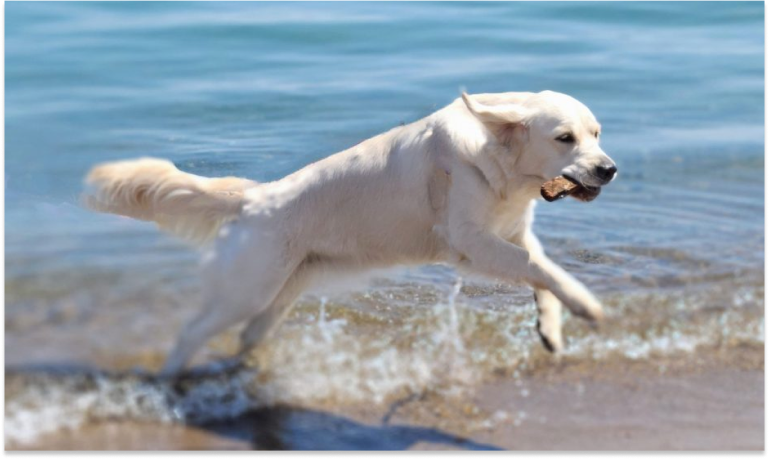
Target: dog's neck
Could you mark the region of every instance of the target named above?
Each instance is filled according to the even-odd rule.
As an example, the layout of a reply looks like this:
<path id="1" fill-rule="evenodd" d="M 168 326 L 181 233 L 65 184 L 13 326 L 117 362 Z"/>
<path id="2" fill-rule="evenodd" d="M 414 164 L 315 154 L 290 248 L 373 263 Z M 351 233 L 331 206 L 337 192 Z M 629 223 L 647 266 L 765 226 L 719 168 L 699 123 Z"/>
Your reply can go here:
<path id="1" fill-rule="evenodd" d="M 499 201 L 514 199 L 518 202 L 529 201 L 538 197 L 540 188 L 545 179 L 538 176 L 525 174 L 515 165 L 521 154 L 522 146 L 512 146 L 503 145 L 479 122 L 461 106 L 453 104 L 427 118 L 433 134 L 430 140 L 437 158 L 441 158 L 441 164 L 450 162 L 442 158 L 451 157 L 469 162 L 479 170 Z"/>

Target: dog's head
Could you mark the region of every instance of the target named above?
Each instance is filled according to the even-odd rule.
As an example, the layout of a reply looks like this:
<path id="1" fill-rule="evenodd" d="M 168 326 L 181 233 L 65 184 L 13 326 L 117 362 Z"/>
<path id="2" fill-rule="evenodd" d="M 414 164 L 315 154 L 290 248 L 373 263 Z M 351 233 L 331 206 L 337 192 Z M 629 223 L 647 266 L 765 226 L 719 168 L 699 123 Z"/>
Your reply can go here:
<path id="1" fill-rule="evenodd" d="M 581 185 L 580 191 L 573 196 L 588 202 L 598 195 L 602 186 L 612 181 L 617 172 L 616 164 L 600 147 L 599 142 L 601 127 L 592 113 L 586 106 L 570 96 L 550 91 L 544 91 L 539 93 L 516 93 L 469 95 L 463 94 L 463 100 L 470 111 L 496 138 L 499 144 L 508 149 L 514 160 L 503 162 L 515 167 L 514 175 L 538 178 L 543 182 L 562 175 Z"/>

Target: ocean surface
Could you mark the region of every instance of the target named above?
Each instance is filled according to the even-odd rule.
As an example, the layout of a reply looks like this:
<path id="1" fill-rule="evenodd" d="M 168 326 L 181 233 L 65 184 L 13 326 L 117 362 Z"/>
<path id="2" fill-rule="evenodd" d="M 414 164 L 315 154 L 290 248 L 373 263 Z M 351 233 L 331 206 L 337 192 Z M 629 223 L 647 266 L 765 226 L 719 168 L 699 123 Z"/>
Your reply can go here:
<path id="1" fill-rule="evenodd" d="M 461 396 L 480 382 L 499 375 L 516 376 L 552 364 L 535 331 L 536 310 L 530 289 L 481 278 L 463 278 L 446 266 L 396 269 L 328 295 L 304 297 L 272 340 L 253 353 L 252 367 L 232 373 L 209 363 L 236 350 L 237 329 L 212 341 L 197 361 L 208 369 L 181 392 L 175 385 L 148 375 L 159 366 L 182 326 L 198 310 L 197 251 L 156 230 L 152 224 L 87 211 L 78 203 L 84 175 L 96 162 L 145 156 L 167 157 L 183 170 L 207 176 L 237 175 L 268 182 L 400 124 L 417 120 L 451 102 L 459 93 L 556 90 L 574 96 L 590 107 L 603 125 L 602 146 L 618 164 L 619 177 L 591 204 L 568 200 L 538 204 L 535 227 L 551 257 L 587 284 L 605 303 L 609 320 L 599 331 L 567 316 L 565 360 L 622 362 L 686 356 L 700 347 L 733 347 L 764 344 L 764 5 L 760 3 L 119 3 L 6 3 L 5 120 L 5 337 L 6 382 L 5 442 L 33 442 L 41 433 L 107 419 L 180 423 L 234 416 L 259 405 L 336 406 L 388 402 L 404 394 L 430 391 Z"/>

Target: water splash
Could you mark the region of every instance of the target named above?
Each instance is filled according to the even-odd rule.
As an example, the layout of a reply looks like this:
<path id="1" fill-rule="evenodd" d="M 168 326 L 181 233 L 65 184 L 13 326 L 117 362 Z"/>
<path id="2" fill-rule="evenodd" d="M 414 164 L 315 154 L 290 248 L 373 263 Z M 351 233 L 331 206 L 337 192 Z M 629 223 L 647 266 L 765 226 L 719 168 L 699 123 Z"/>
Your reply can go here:
<path id="1" fill-rule="evenodd" d="M 471 295 L 483 295 L 482 291 L 458 278 L 438 294 L 425 295 L 421 305 L 399 306 L 395 297 L 386 299 L 383 317 L 322 297 L 317 303 L 305 303 L 268 343 L 252 354 L 258 365 L 233 371 L 226 368 L 211 368 L 209 372 L 174 381 L 158 379 L 146 374 L 68 373 L 6 373 L 5 442 L 30 442 L 43 433 L 111 419 L 179 423 L 192 423 L 231 418 L 258 407 L 282 404 L 320 407 L 386 403 L 414 394 L 434 393 L 440 398 L 468 396 L 482 381 L 501 371 L 512 376 L 521 397 L 528 396 L 524 373 L 553 364 L 553 359 L 540 345 L 535 331 L 536 308 L 532 300 L 518 306 L 491 308 L 468 304 Z M 566 320 L 569 343 L 563 357 L 571 360 L 646 359 L 693 351 L 702 346 L 727 346 L 764 342 L 763 286 L 711 289 L 695 293 L 690 291 L 666 292 L 664 296 L 625 293 L 606 299 L 611 321 L 597 333 L 575 319 Z M 509 422 L 520 424 L 527 419 L 521 414 L 509 416 Z"/>
<path id="2" fill-rule="evenodd" d="M 317 322 L 311 326 L 285 327 L 281 337 L 265 349 L 260 350 L 256 355 L 261 371 L 260 382 L 256 390 L 261 396 L 279 402 L 303 402 L 353 403 L 362 401 L 383 402 L 395 394 L 421 392 L 425 390 L 452 390 L 462 385 L 468 385 L 476 380 L 475 373 L 467 369 L 468 359 L 460 328 L 460 305 L 457 300 L 461 293 L 462 279 L 457 279 L 445 302 L 440 302 L 427 309 L 423 321 L 413 321 L 401 330 L 378 330 L 362 338 L 361 331 L 344 319 L 331 319 L 327 317 L 328 300 L 321 297 Z M 302 346 L 295 346 L 297 337 Z"/>
<path id="3" fill-rule="evenodd" d="M 234 371 L 215 367 L 174 380 L 162 379 L 146 374 L 111 374 L 100 372 L 72 372 L 12 373 L 7 375 L 14 387 L 6 398 L 6 442 L 31 442 L 41 434 L 62 429 L 75 429 L 86 423 L 113 419 L 188 424 L 236 417 L 253 408 L 284 403 L 297 404 L 319 402 L 351 403 L 362 402 L 382 403 L 389 397 L 402 392 L 415 393 L 434 390 L 456 395 L 458 387 L 469 386 L 477 379 L 468 368 L 469 361 L 460 331 L 460 294 L 463 280 L 458 279 L 445 302 L 438 303 L 427 312 L 436 328 L 426 330 L 430 339 L 412 341 L 411 348 L 400 346 L 389 333 L 373 339 L 363 339 L 351 329 L 347 320 L 330 318 L 327 313 L 328 298 L 320 298 L 317 321 L 289 330 L 289 336 L 278 340 L 259 356 L 259 369 L 249 368 Z"/>
<path id="4" fill-rule="evenodd" d="M 191 424 L 232 418 L 260 405 L 250 394 L 249 389 L 254 377 L 251 371 L 222 371 L 214 366 L 210 372 L 194 374 L 171 380 L 159 378 L 143 373 L 112 374 L 98 371 L 56 370 L 6 372 L 5 443 L 30 443 L 43 434 L 64 429 L 75 429 L 87 423 L 111 420 Z"/>

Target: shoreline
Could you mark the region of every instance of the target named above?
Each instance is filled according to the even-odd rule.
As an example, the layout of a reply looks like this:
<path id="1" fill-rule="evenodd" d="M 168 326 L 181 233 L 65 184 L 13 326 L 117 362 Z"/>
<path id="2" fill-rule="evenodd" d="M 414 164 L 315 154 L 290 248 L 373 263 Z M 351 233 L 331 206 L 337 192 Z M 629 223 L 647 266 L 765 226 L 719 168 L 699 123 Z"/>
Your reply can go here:
<path id="1" fill-rule="evenodd" d="M 559 362 L 530 374 L 502 375 L 477 387 L 472 393 L 452 398 L 431 394 L 406 397 L 387 406 L 317 407 L 280 406 L 255 410 L 231 420 L 195 426 L 130 422 L 105 422 L 87 425 L 75 430 L 46 434 L 30 445 L 6 445 L 7 450 L 266 450 L 434 450 L 457 449 L 486 450 L 626 450 L 637 451 L 664 450 L 764 450 L 764 349 L 756 345 L 719 349 L 703 349 L 688 355 L 644 361 L 612 362 Z"/>

